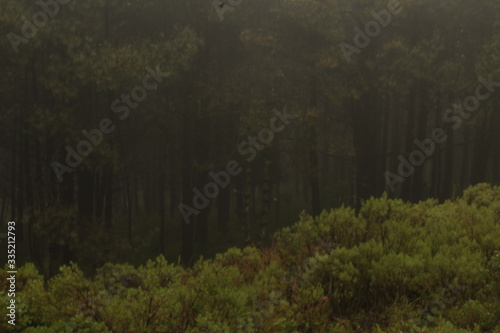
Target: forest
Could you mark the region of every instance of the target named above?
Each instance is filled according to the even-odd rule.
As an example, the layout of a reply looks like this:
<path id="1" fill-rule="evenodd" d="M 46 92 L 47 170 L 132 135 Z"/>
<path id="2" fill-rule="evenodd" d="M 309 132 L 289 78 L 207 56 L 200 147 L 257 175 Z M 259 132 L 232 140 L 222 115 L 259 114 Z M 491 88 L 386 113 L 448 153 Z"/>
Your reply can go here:
<path id="1" fill-rule="evenodd" d="M 0 263 L 0 297 L 4 311 L 0 331 L 37 333 L 68 332 L 110 333 L 239 332 L 500 332 L 500 1 L 482 0 L 148 0 L 0 0 L 0 242 L 3 253 Z"/>

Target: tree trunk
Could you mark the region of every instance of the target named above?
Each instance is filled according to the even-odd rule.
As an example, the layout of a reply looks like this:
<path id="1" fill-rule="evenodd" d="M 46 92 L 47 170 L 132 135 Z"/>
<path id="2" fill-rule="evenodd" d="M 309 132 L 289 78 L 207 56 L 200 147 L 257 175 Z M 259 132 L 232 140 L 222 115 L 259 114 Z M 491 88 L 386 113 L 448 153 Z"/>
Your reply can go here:
<path id="1" fill-rule="evenodd" d="M 104 190 L 104 200 L 105 198 L 104 207 L 104 220 L 106 231 L 110 232 L 112 228 L 113 212 L 113 183 L 114 175 L 112 169 L 110 169 L 104 173 L 104 180 L 103 184 Z"/>
<path id="2" fill-rule="evenodd" d="M 217 227 L 218 231 L 222 233 L 223 235 L 227 235 L 228 230 L 228 226 L 230 215 L 230 185 L 225 188 L 220 190 L 219 196 L 217 198 Z"/>
<path id="3" fill-rule="evenodd" d="M 89 228 L 92 221 L 93 214 L 94 190 L 93 184 L 94 177 L 89 171 L 84 169 L 82 167 L 77 171 L 78 187 L 78 215 L 82 239 L 87 238 L 89 232 L 90 232 Z"/>
<path id="4" fill-rule="evenodd" d="M 407 121 L 405 143 L 404 157 L 407 161 L 410 154 L 414 148 L 415 132 L 415 127 L 416 109 L 415 105 L 417 100 L 417 85 L 415 82 L 411 85 L 409 94 L 407 110 Z M 408 177 L 405 177 L 405 180 L 402 184 L 402 189 L 401 196 L 404 200 L 411 201 L 413 197 L 412 192 L 415 174 L 414 173 Z M 399 166 L 399 160 L 398 163 Z"/>
<path id="5" fill-rule="evenodd" d="M 173 162 L 172 161 L 172 166 L 170 178 L 170 210 L 170 217 L 173 218 L 175 212 L 177 211 L 179 203 L 178 183 L 177 178 L 178 180 L 178 176 L 176 173 L 175 163 Z"/>
<path id="6" fill-rule="evenodd" d="M 164 197 L 165 191 L 165 184 L 164 186 L 165 179 L 165 175 L 163 170 L 160 170 L 160 173 L 158 185 L 158 189 L 159 195 L 158 194 L 159 202 L 160 227 L 160 238 L 159 242 L 160 248 L 160 252 L 161 254 L 165 255 L 165 195 Z M 161 161 L 161 166 L 163 161 Z"/>
<path id="7" fill-rule="evenodd" d="M 269 220 L 270 203 L 271 197 L 270 199 L 271 192 L 270 194 L 271 189 L 269 177 L 269 167 L 271 163 L 267 158 L 264 162 L 264 172 L 262 186 L 262 208 L 260 218 L 260 225 L 259 242 L 261 247 L 263 246 L 266 239 L 267 231 Z"/>
<path id="8" fill-rule="evenodd" d="M 106 184 L 107 180 L 105 179 L 105 175 L 103 171 L 102 171 L 95 174 L 95 187 L 96 191 L 95 196 L 95 211 L 94 220 L 100 225 L 102 221 L 104 204 L 105 200 Z"/>
<path id="9" fill-rule="evenodd" d="M 309 159 L 310 164 L 309 169 L 309 181 L 311 189 L 312 209 L 312 216 L 318 216 L 321 212 L 321 199 L 319 181 L 319 171 L 317 151 L 317 138 L 316 131 L 313 124 L 311 125 L 310 132 L 310 136 Z"/>
<path id="10" fill-rule="evenodd" d="M 378 196 L 376 185 L 376 179 L 377 175 L 375 166 L 377 162 L 376 156 L 378 150 L 376 138 L 377 130 L 375 118 L 376 110 L 373 110 L 373 99 L 370 92 L 366 92 L 361 97 L 359 101 L 354 101 L 352 107 L 353 115 L 354 119 L 353 124 L 353 136 L 356 153 L 356 207 L 358 210 L 361 206 L 361 200 L 365 200 L 373 196 Z"/>
<path id="11" fill-rule="evenodd" d="M 321 198 L 319 180 L 319 174 L 318 151 L 317 153 L 318 145 L 315 125 L 314 123 L 310 125 L 309 132 L 309 163 L 308 178 L 311 190 L 312 216 L 318 216 L 321 212 Z M 316 112 L 318 111 L 317 92 L 317 79 L 312 75 L 310 78 L 310 94 L 309 107 Z"/>
<path id="12" fill-rule="evenodd" d="M 20 149 L 22 153 L 19 157 L 19 169 L 18 178 L 19 176 L 17 191 L 18 191 L 17 200 L 17 212 L 16 216 L 18 220 L 16 224 L 17 229 L 16 236 L 16 241 L 22 242 L 24 237 L 24 216 L 25 204 L 26 182 L 27 175 L 26 177 L 27 164 L 30 158 L 26 155 L 29 153 L 27 146 L 28 144 L 26 135 L 22 135 L 20 138 Z"/>
<path id="13" fill-rule="evenodd" d="M 452 184 L 454 168 L 455 163 L 454 162 L 454 147 L 455 137 L 453 129 L 450 127 L 448 130 L 448 138 L 446 144 L 446 149 L 444 159 L 445 157 L 444 166 L 441 175 L 443 180 L 442 185 L 441 195 L 439 199 L 443 202 L 447 199 L 451 198 L 452 194 Z"/>
<path id="14" fill-rule="evenodd" d="M 132 245 L 132 202 L 130 184 L 130 180 L 129 173 L 126 173 L 125 176 L 126 195 L 127 205 L 127 223 L 128 243 Z"/>
<path id="15" fill-rule="evenodd" d="M 416 136 L 419 140 L 423 140 L 426 133 L 427 116 L 428 112 L 427 99 L 428 98 L 426 82 L 420 81 L 418 88 L 418 94 L 419 98 L 415 106 L 416 110 L 417 124 L 416 132 Z M 425 162 L 419 166 L 415 166 L 415 171 L 413 177 L 413 189 L 411 197 L 414 202 L 419 201 L 423 199 L 423 190 L 425 185 L 424 178 L 424 172 Z M 411 151 L 415 150 L 415 146 L 412 141 L 412 147 Z M 426 159 L 425 153 L 421 152 L 424 154 L 424 159 Z"/>
<path id="16" fill-rule="evenodd" d="M 64 209 L 69 209 L 74 203 L 74 173 L 66 174 L 61 185 L 61 207 Z M 62 253 L 62 264 L 69 264 L 70 260 L 74 260 L 74 252 L 71 250 L 70 245 L 68 240 L 66 240 L 64 245 L 56 248 L 56 252 Z M 50 249 L 51 244 L 49 244 Z"/>
<path id="17" fill-rule="evenodd" d="M 193 191 L 193 163 L 192 165 L 193 155 L 192 151 L 194 143 L 193 140 L 194 133 L 193 124 L 194 122 L 191 115 L 192 111 L 188 105 L 183 115 L 182 134 L 182 198 L 181 203 L 192 207 Z M 194 216 L 191 214 L 191 220 L 187 222 L 185 221 L 182 215 L 180 219 L 182 237 L 181 254 L 181 259 L 184 265 L 190 265 L 194 258 Z"/>
<path id="18" fill-rule="evenodd" d="M 483 119 L 478 119 L 479 122 L 476 127 L 476 139 L 475 141 L 473 159 L 470 178 L 471 180 L 471 184 L 474 185 L 486 181 L 486 174 L 488 162 L 489 152 L 489 148 L 490 140 L 488 140 L 488 119 L 486 115 L 481 115 Z"/>

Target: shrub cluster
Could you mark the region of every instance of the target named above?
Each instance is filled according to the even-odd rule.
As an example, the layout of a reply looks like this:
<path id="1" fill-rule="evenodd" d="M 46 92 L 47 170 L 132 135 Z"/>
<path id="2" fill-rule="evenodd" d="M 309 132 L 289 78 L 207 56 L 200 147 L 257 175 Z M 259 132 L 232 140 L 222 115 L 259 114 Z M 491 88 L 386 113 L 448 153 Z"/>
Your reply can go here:
<path id="1" fill-rule="evenodd" d="M 368 200 L 358 213 L 346 207 L 323 213 L 315 219 L 302 213 L 299 222 L 275 235 L 272 247 L 265 249 L 247 247 L 243 249 L 233 248 L 209 260 L 200 260 L 190 269 L 169 263 L 161 256 L 137 268 L 130 265 L 108 263 L 98 269 L 93 277 L 86 277 L 76 264 L 61 267 L 58 275 L 45 282 L 34 266 L 28 264 L 19 269 L 17 279 L 17 321 L 11 332 L 41 333 L 82 332 L 94 333 L 261 332 L 491 332 L 500 333 L 500 188 L 481 183 L 466 190 L 460 199 L 439 204 L 435 199 L 413 204 L 384 197 Z M 0 284 L 6 283 L 7 272 L 4 268 L 0 273 Z M 2 285 L 0 297 L 5 305 L 8 297 Z M 0 330 L 7 329 L 8 324 L 3 319 Z"/>

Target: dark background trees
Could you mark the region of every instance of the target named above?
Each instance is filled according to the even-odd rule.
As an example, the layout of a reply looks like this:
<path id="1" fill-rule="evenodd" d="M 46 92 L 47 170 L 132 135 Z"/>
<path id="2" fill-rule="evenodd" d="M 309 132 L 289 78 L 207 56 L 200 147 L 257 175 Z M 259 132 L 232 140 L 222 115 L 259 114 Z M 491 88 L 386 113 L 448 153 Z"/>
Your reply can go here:
<path id="1" fill-rule="evenodd" d="M 496 2 L 480 0 L 471 5 L 465 1 L 401 1 L 402 11 L 348 62 L 340 48 L 341 41 L 353 45 L 354 28 L 365 29 L 366 23 L 374 20 L 371 11 L 378 12 L 388 7 L 386 1 L 244 1 L 232 10 L 224 11 L 222 22 L 210 1 L 144 1 L 92 0 L 59 5 L 59 11 L 15 52 L 8 37 L 0 39 L 0 158 L 0 219 L 18 221 L 18 240 L 27 261 L 35 261 L 49 276 L 59 264 L 72 260 L 84 263 L 89 270 L 109 260 L 140 262 L 161 252 L 170 260 L 190 264 L 200 255 L 209 256 L 230 246 L 266 242 L 269 233 L 292 222 L 302 209 L 312 214 L 344 204 L 358 207 L 362 201 L 388 190 L 389 195 L 413 202 L 432 197 L 443 200 L 457 196 L 467 186 L 481 182 L 500 183 L 499 87 L 456 129 L 443 117 L 447 110 L 474 93 L 480 77 L 500 81 L 499 6 Z M 67 144 L 74 149 L 85 138 L 81 131 L 97 128 L 102 118 L 110 118 L 116 127 L 76 168 L 59 183 L 51 163 L 65 161 Z M 237 160 L 243 170 L 187 224 L 178 209 L 180 203 L 193 206 L 193 187 L 202 190 L 211 179 L 209 173 L 224 170 L 229 160 Z M 417 147 L 414 141 L 429 138 L 435 128 L 442 128 L 449 137 L 403 182 L 396 182 L 392 192 L 383 174 L 387 171 L 397 174 L 400 155 L 407 159 Z M 297 117 L 249 162 L 238 151 L 238 145 L 268 126 L 274 111 L 285 109 Z M 170 73 L 124 120 L 111 109 L 112 102 L 142 83 L 148 67 Z M 3 1 L 0 5 L 1 36 L 15 33 L 22 36 L 23 16 L 30 20 L 42 8 L 33 1 Z"/>

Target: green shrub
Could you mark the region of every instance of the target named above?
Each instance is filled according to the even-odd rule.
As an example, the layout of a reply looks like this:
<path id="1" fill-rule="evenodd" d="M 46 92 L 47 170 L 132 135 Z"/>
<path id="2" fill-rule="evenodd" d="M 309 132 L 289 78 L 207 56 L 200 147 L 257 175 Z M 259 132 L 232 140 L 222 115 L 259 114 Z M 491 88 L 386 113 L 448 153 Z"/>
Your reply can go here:
<path id="1" fill-rule="evenodd" d="M 60 267 L 60 273 L 45 283 L 32 263 L 19 268 L 16 280 L 16 327 L 8 327 L 4 320 L 0 325 L 2 331 L 37 333 L 67 332 L 128 333 L 183 332 L 386 332 L 500 332 L 500 188 L 482 184 L 465 190 L 462 198 L 439 205 L 435 199 L 413 204 L 384 197 L 369 199 L 356 216 L 353 209 L 343 207 L 313 218 L 302 213 L 299 222 L 275 234 L 273 247 L 266 249 L 251 247 L 230 249 L 211 260 L 199 260 L 191 269 L 168 263 L 162 255 L 137 268 L 131 265 L 107 263 L 98 269 L 92 278 L 87 278 L 76 264 Z M 7 302 L 7 266 L 0 271 L 0 301 Z"/>

